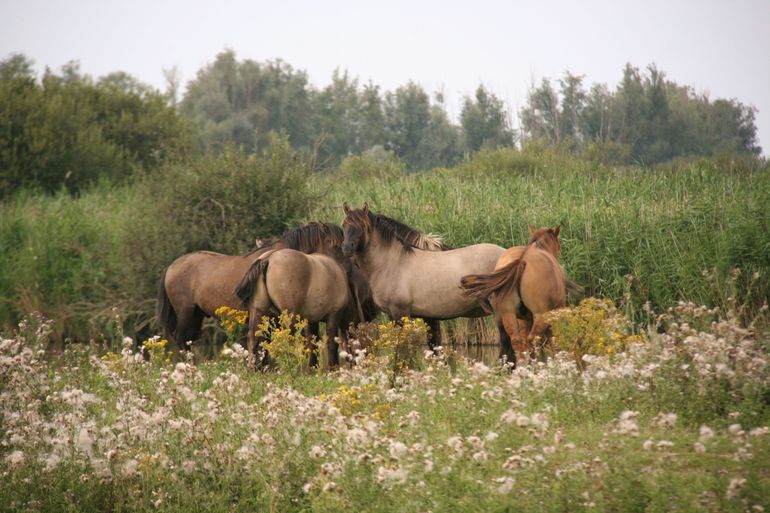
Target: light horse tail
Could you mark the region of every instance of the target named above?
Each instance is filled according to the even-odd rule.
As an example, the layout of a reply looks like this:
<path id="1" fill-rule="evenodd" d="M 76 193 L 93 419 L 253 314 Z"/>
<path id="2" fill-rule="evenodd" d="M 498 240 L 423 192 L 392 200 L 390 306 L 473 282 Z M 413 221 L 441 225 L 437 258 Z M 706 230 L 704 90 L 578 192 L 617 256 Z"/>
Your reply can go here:
<path id="1" fill-rule="evenodd" d="M 475 298 L 479 301 L 481 307 L 488 313 L 492 313 L 493 309 L 490 303 L 489 297 L 493 294 L 503 297 L 507 296 L 514 291 L 519 292 L 521 280 L 526 266 L 525 255 L 530 246 L 529 244 L 519 258 L 499 269 L 487 274 L 473 274 L 462 277 L 460 286 L 464 289 L 463 294 Z"/>
<path id="2" fill-rule="evenodd" d="M 166 336 L 172 335 L 175 333 L 177 326 L 177 315 L 169 298 L 166 290 L 165 281 L 168 268 L 165 268 L 162 274 L 159 285 L 156 314 L 161 328 Z"/>

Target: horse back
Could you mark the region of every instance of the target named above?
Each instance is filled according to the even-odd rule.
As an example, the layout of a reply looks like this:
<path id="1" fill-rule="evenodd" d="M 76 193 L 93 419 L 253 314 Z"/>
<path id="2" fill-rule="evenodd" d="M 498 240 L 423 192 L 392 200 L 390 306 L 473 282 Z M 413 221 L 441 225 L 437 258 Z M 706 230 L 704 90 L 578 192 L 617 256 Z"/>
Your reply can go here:
<path id="1" fill-rule="evenodd" d="M 322 254 L 306 254 L 296 250 L 284 249 L 269 255 L 269 265 L 266 278 L 267 291 L 271 301 L 278 310 L 287 310 L 301 315 L 312 321 L 325 320 L 328 316 L 345 308 L 350 301 L 349 288 L 345 271 L 335 259 Z"/>
<path id="2" fill-rule="evenodd" d="M 251 264 L 252 258 L 241 256 L 234 256 L 206 251 L 199 251 L 184 255 L 175 260 L 167 269 L 166 273 L 165 284 L 168 295 L 175 301 L 196 306 L 209 315 L 213 315 L 216 309 L 222 306 L 228 306 L 232 308 L 240 308 L 240 302 L 234 292 L 236 287 Z"/>

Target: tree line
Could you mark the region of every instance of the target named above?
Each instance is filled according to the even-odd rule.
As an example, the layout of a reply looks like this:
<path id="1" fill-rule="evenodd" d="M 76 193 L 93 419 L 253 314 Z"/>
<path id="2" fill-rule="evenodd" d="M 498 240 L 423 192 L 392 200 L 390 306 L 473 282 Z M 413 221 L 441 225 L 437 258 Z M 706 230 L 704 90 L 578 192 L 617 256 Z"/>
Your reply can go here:
<path id="1" fill-rule="evenodd" d="M 711 155 L 723 153 L 758 156 L 761 152 L 756 136 L 755 109 L 732 99 L 718 99 L 711 101 L 708 95 L 696 93 L 690 86 L 681 86 L 667 79 L 665 73 L 652 64 L 643 71 L 627 63 L 617 88 L 612 92 L 604 84 L 593 84 L 587 92 L 583 84 L 583 77 L 566 72 L 558 82 L 558 91 L 547 77 L 530 89 L 525 107 L 520 110 L 523 140 L 538 140 L 614 164 L 653 164 L 681 157 Z"/>
<path id="2" fill-rule="evenodd" d="M 327 166 L 336 166 L 345 157 L 372 152 L 393 154 L 411 171 L 454 165 L 479 149 L 543 143 L 611 164 L 639 163 L 652 164 L 683 156 L 731 153 L 758 156 L 754 108 L 734 100 L 714 99 L 668 80 L 653 64 L 644 71 L 627 64 L 621 81 L 613 92 L 600 83 L 585 89 L 582 77 L 565 72 L 556 89 L 548 78 L 530 89 L 525 106 L 519 112 L 521 128 L 514 131 L 506 104 L 482 85 L 463 99 L 457 123 L 450 119 L 441 93 L 431 95 L 412 81 L 392 91 L 384 91 L 371 81 L 363 84 L 345 72 L 335 71 L 329 85 L 319 89 L 310 84 L 306 73 L 280 60 L 261 62 L 237 59 L 235 52 L 227 49 L 197 73 L 178 103 L 173 75 L 166 93 L 147 86 L 122 71 L 96 79 L 82 73 L 74 62 L 55 72 L 48 68 L 39 80 L 28 57 L 16 54 L 0 62 L 0 198 L 26 186 L 53 192 L 63 187 L 73 192 L 100 179 L 122 180 L 139 171 L 153 171 L 165 160 L 184 154 L 217 153 L 232 144 L 251 154 L 270 145 L 271 133 L 284 133 L 294 149 L 310 155 Z"/>

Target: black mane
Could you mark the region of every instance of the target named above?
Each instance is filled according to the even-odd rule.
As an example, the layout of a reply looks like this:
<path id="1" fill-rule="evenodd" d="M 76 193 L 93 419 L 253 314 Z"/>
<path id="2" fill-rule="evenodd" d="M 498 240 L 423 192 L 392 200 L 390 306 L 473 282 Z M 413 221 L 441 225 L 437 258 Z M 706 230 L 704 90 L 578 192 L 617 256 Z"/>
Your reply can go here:
<path id="1" fill-rule="evenodd" d="M 432 238 L 415 229 L 401 222 L 382 214 L 374 214 L 369 211 L 365 212 L 361 209 L 349 210 L 348 216 L 352 218 L 355 222 L 367 224 L 377 231 L 384 241 L 390 242 L 395 240 L 401 244 L 406 252 L 412 252 L 414 248 L 425 250 L 439 250 L 444 251 L 452 248 L 446 245 L 437 238 Z"/>
<path id="2" fill-rule="evenodd" d="M 330 240 L 334 246 L 341 246 L 344 237 L 342 229 L 334 223 L 312 221 L 304 225 L 291 229 L 287 230 L 279 237 L 269 239 L 259 246 L 249 251 L 245 256 L 249 256 L 257 253 L 261 253 L 270 249 L 278 243 L 282 243 L 282 247 L 290 249 L 294 249 L 306 253 L 316 252 L 327 246 L 327 240 Z"/>

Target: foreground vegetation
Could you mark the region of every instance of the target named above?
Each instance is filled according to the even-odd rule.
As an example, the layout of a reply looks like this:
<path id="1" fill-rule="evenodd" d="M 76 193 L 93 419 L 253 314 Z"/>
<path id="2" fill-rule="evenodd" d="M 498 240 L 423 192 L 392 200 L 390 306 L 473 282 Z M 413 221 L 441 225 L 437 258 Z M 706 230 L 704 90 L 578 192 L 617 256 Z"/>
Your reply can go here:
<path id="1" fill-rule="evenodd" d="M 303 353 L 280 352 L 280 344 L 294 340 L 290 329 L 273 335 L 279 367 L 265 373 L 250 370 L 239 347 L 226 348 L 219 358 L 197 363 L 166 358 L 163 340 L 149 341 L 150 361 L 133 352 L 128 338 L 121 353 L 105 352 L 96 345 L 71 345 L 61 354 L 46 353 L 51 322 L 33 316 L 0 340 L 0 469 L 0 508 L 4 511 L 374 511 L 763 511 L 770 507 L 768 465 L 770 458 L 770 369 L 768 339 L 740 326 L 731 314 L 683 303 L 659 318 L 649 331 L 628 336 L 629 322 L 613 309 L 599 318 L 584 315 L 585 325 L 568 320 L 583 315 L 576 309 L 561 313 L 563 332 L 553 349 L 571 349 L 514 371 L 457 358 L 451 351 L 425 355 L 425 326 L 418 322 L 383 326 L 364 351 L 353 349 L 342 357 L 357 363 L 334 372 L 309 373 L 291 363 Z M 578 307 L 595 313 L 597 303 Z"/>

